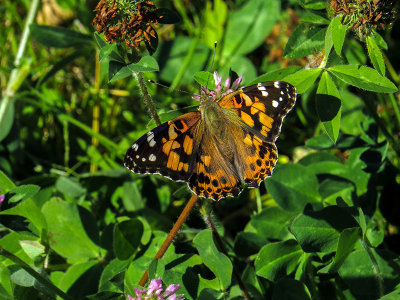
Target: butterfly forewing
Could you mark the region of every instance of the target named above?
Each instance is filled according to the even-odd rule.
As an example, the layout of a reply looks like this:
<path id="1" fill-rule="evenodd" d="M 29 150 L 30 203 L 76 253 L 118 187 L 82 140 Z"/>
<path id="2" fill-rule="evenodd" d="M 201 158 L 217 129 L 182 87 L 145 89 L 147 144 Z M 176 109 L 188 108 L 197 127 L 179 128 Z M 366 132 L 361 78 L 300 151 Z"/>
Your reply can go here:
<path id="1" fill-rule="evenodd" d="M 200 112 L 190 112 L 174 119 L 159 126 L 150 131 L 137 140 L 127 151 L 124 162 L 125 166 L 136 173 L 157 173 L 175 180 L 183 180 L 187 181 L 193 171 L 194 157 L 197 145 L 195 139 L 199 136 L 197 132 L 197 126 L 200 116 Z"/>
<path id="2" fill-rule="evenodd" d="M 271 81 L 256 84 L 245 88 L 237 93 L 228 94 L 218 102 L 222 107 L 232 109 L 236 111 L 238 117 L 249 127 L 260 133 L 264 137 L 266 141 L 274 143 L 279 135 L 283 119 L 294 105 L 296 98 L 296 90 L 294 86 L 286 82 L 280 81 Z"/>

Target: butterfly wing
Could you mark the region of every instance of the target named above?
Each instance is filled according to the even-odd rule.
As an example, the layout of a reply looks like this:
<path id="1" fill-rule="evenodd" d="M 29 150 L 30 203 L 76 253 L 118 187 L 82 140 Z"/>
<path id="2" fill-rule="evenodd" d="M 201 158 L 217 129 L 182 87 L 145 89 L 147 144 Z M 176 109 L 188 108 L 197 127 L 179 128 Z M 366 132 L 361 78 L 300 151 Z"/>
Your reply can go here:
<path id="1" fill-rule="evenodd" d="M 195 156 L 197 144 L 195 141 L 197 136 L 198 123 L 201 117 L 200 112 L 190 112 L 164 123 L 150 131 L 137 140 L 128 150 L 124 160 L 124 164 L 127 168 L 136 173 L 157 173 L 175 180 L 180 180 L 187 181 L 193 171 L 193 166 L 195 162 Z"/>
<path id="2" fill-rule="evenodd" d="M 278 155 L 275 141 L 279 135 L 283 119 L 295 104 L 296 96 L 296 91 L 295 87 L 288 83 L 281 81 L 262 82 L 261 83 L 247 87 L 242 90 L 227 95 L 221 99 L 218 103 L 222 107 L 234 112 L 241 124 L 238 128 L 234 126 L 237 122 L 230 117 L 231 124 L 227 125 L 231 130 L 230 135 L 234 142 L 235 156 L 235 167 L 241 179 L 250 187 L 258 187 L 261 182 L 267 177 L 271 175 L 276 163 Z"/>
<path id="3" fill-rule="evenodd" d="M 296 96 L 296 88 L 292 85 L 283 81 L 269 81 L 250 86 L 236 92 L 224 96 L 218 103 L 221 107 L 234 110 L 239 118 L 254 132 L 258 132 L 263 136 L 263 140 L 267 142 L 274 143 L 279 135 L 283 119 L 295 104 Z"/>
<path id="4" fill-rule="evenodd" d="M 233 164 L 228 160 L 226 156 L 222 155 L 221 151 L 215 138 L 209 135 L 204 135 L 198 148 L 193 173 L 190 178 L 188 183 L 191 190 L 197 195 L 217 200 L 223 197 L 232 196 L 237 196 L 242 189 L 241 183 Z"/>

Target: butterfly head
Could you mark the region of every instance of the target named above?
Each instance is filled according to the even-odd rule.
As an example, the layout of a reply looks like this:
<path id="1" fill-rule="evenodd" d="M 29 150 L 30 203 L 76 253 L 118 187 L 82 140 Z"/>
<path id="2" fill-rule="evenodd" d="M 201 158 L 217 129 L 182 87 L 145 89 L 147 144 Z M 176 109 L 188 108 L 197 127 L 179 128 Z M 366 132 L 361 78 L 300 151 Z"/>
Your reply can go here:
<path id="1" fill-rule="evenodd" d="M 199 101 L 201 105 L 206 104 L 204 103 L 212 101 L 216 102 L 217 101 L 226 95 L 235 92 L 239 88 L 243 78 L 243 74 L 238 78 L 231 84 L 231 80 L 229 76 L 225 81 L 223 86 L 222 83 L 222 76 L 219 76 L 216 70 L 213 75 L 215 83 L 215 90 L 211 91 L 205 86 L 200 86 L 200 94 L 194 94 L 193 99 Z"/>

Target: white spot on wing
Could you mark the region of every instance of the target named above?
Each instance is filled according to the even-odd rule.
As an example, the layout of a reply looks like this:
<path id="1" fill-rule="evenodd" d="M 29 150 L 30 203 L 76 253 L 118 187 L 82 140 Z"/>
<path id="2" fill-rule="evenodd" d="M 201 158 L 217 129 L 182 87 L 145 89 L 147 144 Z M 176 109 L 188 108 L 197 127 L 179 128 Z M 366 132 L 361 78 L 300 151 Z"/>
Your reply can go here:
<path id="1" fill-rule="evenodd" d="M 274 100 L 272 102 L 272 106 L 276 108 L 276 106 L 277 108 L 279 104 L 278 101 Z"/>
<path id="2" fill-rule="evenodd" d="M 139 155 L 136 155 L 136 159 L 140 158 L 139 157 Z"/>
<path id="3" fill-rule="evenodd" d="M 149 159 L 151 161 L 155 161 L 156 160 L 156 156 L 154 154 L 150 154 Z"/>
<path id="4" fill-rule="evenodd" d="M 266 91 L 264 90 L 263 89 L 262 94 L 265 98 L 266 97 L 270 94 Z"/>
<path id="5" fill-rule="evenodd" d="M 261 85 L 256 86 L 258 87 L 258 90 L 262 91 L 266 91 L 266 87 Z"/>
<path id="6" fill-rule="evenodd" d="M 149 145 L 150 147 L 154 147 L 156 144 L 155 140 L 153 139 L 149 141 Z"/>
<path id="7" fill-rule="evenodd" d="M 134 143 L 131 148 L 135 151 L 139 150 L 138 149 L 138 144 Z"/>
<path id="8" fill-rule="evenodd" d="M 284 99 L 281 97 L 279 97 L 279 101 L 282 101 Z"/>
<path id="9" fill-rule="evenodd" d="M 279 81 L 275 81 L 274 84 L 274 85 L 276 88 L 280 88 L 280 84 Z"/>
<path id="10" fill-rule="evenodd" d="M 142 158 L 142 161 L 145 162 L 146 160 L 146 158 Z"/>

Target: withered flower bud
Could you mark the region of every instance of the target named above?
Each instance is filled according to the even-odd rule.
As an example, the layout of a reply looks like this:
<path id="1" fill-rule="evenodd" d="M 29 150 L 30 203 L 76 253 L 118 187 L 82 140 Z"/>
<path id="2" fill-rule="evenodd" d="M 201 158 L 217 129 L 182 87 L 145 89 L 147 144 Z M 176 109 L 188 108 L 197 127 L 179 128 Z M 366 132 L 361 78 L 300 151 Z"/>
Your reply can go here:
<path id="1" fill-rule="evenodd" d="M 151 37 L 155 39 L 157 36 L 153 26 L 157 27 L 159 16 L 154 12 L 157 8 L 152 1 L 144 0 L 101 0 L 97 5 L 94 11 L 97 13 L 91 25 L 96 25 L 96 30 L 99 34 L 104 32 L 104 35 L 107 42 L 124 42 L 130 48 L 138 49 L 141 42 L 145 42 L 146 46 L 151 46 L 152 41 Z"/>

